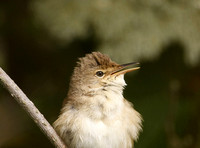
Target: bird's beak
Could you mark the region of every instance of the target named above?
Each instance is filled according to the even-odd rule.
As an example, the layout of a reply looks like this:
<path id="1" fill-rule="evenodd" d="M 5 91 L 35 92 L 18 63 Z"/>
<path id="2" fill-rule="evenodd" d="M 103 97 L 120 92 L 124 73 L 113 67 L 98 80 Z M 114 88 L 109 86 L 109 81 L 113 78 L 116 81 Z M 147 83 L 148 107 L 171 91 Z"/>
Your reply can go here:
<path id="1" fill-rule="evenodd" d="M 141 67 L 137 66 L 132 68 L 125 69 L 130 66 L 131 66 L 135 65 L 133 66 L 140 64 L 137 62 L 133 62 L 131 63 L 123 64 L 118 67 L 118 69 L 112 72 L 111 75 L 116 75 L 116 76 L 130 72 L 136 70 L 140 68 Z"/>

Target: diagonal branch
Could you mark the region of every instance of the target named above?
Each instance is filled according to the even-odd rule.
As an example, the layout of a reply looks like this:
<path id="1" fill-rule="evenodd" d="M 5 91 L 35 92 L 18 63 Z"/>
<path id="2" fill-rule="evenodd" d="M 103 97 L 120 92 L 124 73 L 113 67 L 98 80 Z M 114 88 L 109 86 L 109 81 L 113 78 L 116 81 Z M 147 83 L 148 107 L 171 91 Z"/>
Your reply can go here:
<path id="1" fill-rule="evenodd" d="M 35 106 L 28 98 L 23 92 L 14 82 L 3 70 L 0 66 L 0 83 L 8 90 L 11 95 L 24 109 L 31 117 L 38 126 L 42 131 L 48 138 L 51 142 L 51 143 L 55 145 L 56 148 L 66 148 L 66 147 L 51 125 L 49 123 L 39 111 Z"/>

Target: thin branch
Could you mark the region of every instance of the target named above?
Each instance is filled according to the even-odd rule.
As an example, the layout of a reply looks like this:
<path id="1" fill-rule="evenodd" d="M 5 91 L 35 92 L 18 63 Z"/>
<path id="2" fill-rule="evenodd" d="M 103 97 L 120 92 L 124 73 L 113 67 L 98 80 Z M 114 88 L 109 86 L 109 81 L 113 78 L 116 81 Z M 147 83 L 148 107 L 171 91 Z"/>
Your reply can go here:
<path id="1" fill-rule="evenodd" d="M 9 92 L 11 95 L 24 109 L 31 117 L 38 126 L 42 131 L 48 138 L 51 142 L 53 144 L 58 148 L 66 148 L 66 147 L 51 125 L 49 123 L 39 111 L 35 106 L 22 91 L 14 82 L 3 70 L 0 66 L 0 81 Z"/>

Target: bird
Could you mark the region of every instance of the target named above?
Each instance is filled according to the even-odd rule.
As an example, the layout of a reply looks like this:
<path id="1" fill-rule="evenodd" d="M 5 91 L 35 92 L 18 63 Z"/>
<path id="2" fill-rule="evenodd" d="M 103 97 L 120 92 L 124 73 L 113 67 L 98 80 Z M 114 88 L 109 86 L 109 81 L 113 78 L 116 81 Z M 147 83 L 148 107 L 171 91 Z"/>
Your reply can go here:
<path id="1" fill-rule="evenodd" d="M 124 75 L 129 72 L 139 69 L 137 62 L 134 62 L 120 65 L 113 61 L 106 55 L 99 52 L 92 52 L 79 59 L 71 77 L 67 96 L 63 104 L 59 117 L 53 124 L 56 131 L 68 148 L 130 148 L 134 147 L 134 142 L 138 140 L 138 136 L 142 130 L 142 115 L 134 109 L 133 104 L 123 97 L 123 90 L 126 85 L 124 78 Z M 126 68 L 133 65 L 135 66 L 131 68 Z"/>

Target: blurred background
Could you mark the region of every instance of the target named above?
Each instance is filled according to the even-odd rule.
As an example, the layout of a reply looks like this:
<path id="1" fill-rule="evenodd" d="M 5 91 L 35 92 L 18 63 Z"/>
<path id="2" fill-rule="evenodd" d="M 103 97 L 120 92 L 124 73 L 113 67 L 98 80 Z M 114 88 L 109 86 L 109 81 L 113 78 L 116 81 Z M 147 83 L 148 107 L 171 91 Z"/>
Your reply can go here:
<path id="1" fill-rule="evenodd" d="M 125 78 L 128 85 L 125 90 L 124 95 L 129 101 L 133 102 L 134 106 L 142 115 L 144 119 L 143 129 L 138 142 L 134 144 L 136 148 L 200 148 L 200 142 L 200 35 L 200 0 L 129 0 L 125 1 L 119 0 L 21 0 L 2 0 L 0 3 L 0 65 L 29 97 L 43 114 L 51 124 L 55 121 L 59 114 L 62 102 L 67 93 L 70 76 L 76 63 L 78 57 L 82 57 L 87 53 L 94 51 L 99 51 L 108 55 L 115 61 L 120 64 L 128 62 L 137 61 L 141 62 L 141 68 L 139 71 L 127 74 Z M 0 148 L 26 148 L 45 147 L 54 148 L 35 124 L 25 112 L 2 86 L 0 86 Z"/>

